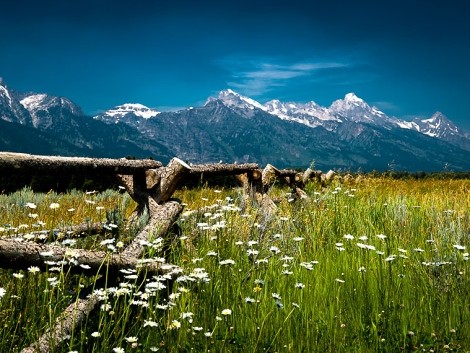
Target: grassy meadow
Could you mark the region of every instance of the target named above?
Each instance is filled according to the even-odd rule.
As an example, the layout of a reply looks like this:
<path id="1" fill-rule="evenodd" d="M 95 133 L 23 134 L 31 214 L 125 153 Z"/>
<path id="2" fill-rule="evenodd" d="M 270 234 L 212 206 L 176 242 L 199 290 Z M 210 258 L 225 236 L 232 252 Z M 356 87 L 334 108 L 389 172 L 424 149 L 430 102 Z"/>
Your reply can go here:
<path id="1" fill-rule="evenodd" d="M 119 283 L 100 290 L 100 305 L 56 351 L 61 352 L 428 352 L 470 352 L 470 180 L 398 180 L 366 177 L 349 184 L 335 182 L 324 188 L 314 182 L 305 188 L 309 198 L 294 200 L 287 189 L 275 185 L 269 193 L 279 206 L 275 214 L 268 214 L 252 200 L 243 198 L 241 190 L 205 187 L 178 191 L 176 195 L 186 206 L 178 222 L 181 232 L 175 235 L 170 252 L 166 259 L 161 254 L 163 239 L 151 239 L 145 256 L 180 266 L 181 272 L 170 289 L 164 277 L 146 275 L 143 270 L 126 269 Z M 40 194 L 25 188 L 10 195 L 0 195 L 0 237 L 25 241 L 52 241 L 63 246 L 120 252 L 145 223 L 145 214 L 136 224 L 126 222 L 136 204 L 121 190 L 111 190 L 101 193 L 72 191 L 65 194 Z M 0 269 L 0 352 L 17 352 L 34 342 L 68 305 L 97 279 L 93 276 L 70 274 L 62 263 L 50 263 L 45 273 L 33 267 L 18 270 Z M 74 235 L 68 231 L 70 226 L 85 222 L 102 222 L 107 230 L 104 234 Z M 32 233 L 43 229 L 57 229 L 45 234 Z"/>

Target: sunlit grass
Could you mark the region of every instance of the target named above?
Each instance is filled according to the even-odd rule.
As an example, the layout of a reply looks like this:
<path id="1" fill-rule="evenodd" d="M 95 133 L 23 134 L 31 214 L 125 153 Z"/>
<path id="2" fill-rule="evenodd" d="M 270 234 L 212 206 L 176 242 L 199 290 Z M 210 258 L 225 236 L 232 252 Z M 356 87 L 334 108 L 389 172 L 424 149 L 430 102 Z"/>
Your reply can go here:
<path id="1" fill-rule="evenodd" d="M 100 306 L 57 351 L 60 352 L 132 352 L 190 352 L 325 352 L 470 351 L 470 283 L 469 279 L 470 215 L 469 180 L 400 180 L 364 178 L 361 182 L 344 185 L 334 183 L 326 188 L 312 183 L 305 188 L 310 198 L 291 202 L 286 189 L 275 187 L 270 192 L 278 207 L 277 213 L 269 214 L 244 197 L 239 189 L 215 189 L 207 187 L 178 191 L 177 196 L 187 206 L 178 223 L 182 229 L 166 260 L 160 257 L 156 240 L 146 253 L 181 267 L 183 271 L 170 288 L 167 279 L 128 269 L 121 280 L 100 292 Z M 85 222 L 119 223 L 119 230 L 92 237 L 79 237 L 75 245 L 119 253 L 118 242 L 128 243 L 137 230 L 126 230 L 126 220 L 135 206 L 128 196 L 116 191 L 103 193 L 35 194 L 27 189 L 8 196 L 0 195 L 0 237 L 23 237 L 35 229 L 62 229 L 74 224 Z M 2 333 L 0 351 L 15 352 L 35 341 L 68 304 L 77 298 L 82 287 L 89 285 L 92 278 L 49 269 L 46 273 L 6 270 L 0 272 Z M 52 239 L 59 243 L 69 238 L 66 231 Z M 114 239 L 110 246 L 102 243 L 104 239 Z M 26 203 L 37 205 L 33 210 Z"/>

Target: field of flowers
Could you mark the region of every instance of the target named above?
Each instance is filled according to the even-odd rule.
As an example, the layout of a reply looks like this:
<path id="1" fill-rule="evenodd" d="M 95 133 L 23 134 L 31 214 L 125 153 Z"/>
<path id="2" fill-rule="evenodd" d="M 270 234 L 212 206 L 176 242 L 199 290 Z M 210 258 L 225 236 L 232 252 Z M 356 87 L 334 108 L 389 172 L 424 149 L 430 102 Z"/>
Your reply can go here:
<path id="1" fill-rule="evenodd" d="M 205 187 L 178 191 L 177 196 L 186 206 L 178 222 L 181 231 L 176 233 L 165 258 L 160 251 L 165 240 L 156 238 L 148 242 L 145 256 L 180 266 L 181 271 L 171 287 L 164 276 L 149 276 L 143 270 L 125 269 L 120 282 L 99 290 L 100 305 L 64 342 L 56 352 L 403 352 L 470 352 L 470 180 L 398 180 L 368 177 L 350 184 L 333 183 L 326 188 L 313 183 L 306 186 L 307 198 L 294 200 L 287 189 L 274 186 L 269 193 L 279 206 L 275 213 L 268 213 L 251 200 L 243 197 L 241 190 Z M 145 216 L 131 225 L 126 222 L 136 204 L 121 190 L 109 190 L 101 193 L 72 191 L 66 194 L 40 194 L 24 189 L 9 195 L 0 195 L 0 237 L 25 241 L 52 241 L 63 246 L 105 250 L 119 253 L 145 223 Z M 18 352 L 38 339 L 62 311 L 97 279 L 92 276 L 70 274 L 61 264 L 50 263 L 47 271 L 38 271 L 34 266 L 20 270 L 0 269 L 0 352 Z M 77 236 L 67 231 L 68 227 L 83 222 L 103 222 L 106 233 Z M 33 233 L 42 229 L 59 229 L 45 234 Z"/>

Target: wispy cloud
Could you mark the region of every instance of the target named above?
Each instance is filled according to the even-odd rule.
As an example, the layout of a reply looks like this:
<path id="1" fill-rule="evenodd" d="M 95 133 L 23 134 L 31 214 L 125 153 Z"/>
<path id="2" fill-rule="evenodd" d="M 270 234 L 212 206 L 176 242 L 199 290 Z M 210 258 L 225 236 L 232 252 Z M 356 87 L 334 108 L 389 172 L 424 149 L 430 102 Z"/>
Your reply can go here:
<path id="1" fill-rule="evenodd" d="M 394 111 L 398 111 L 401 109 L 395 103 L 387 101 L 374 101 L 376 102 L 371 102 L 372 105 L 378 108 L 383 110 Z"/>
<path id="2" fill-rule="evenodd" d="M 231 80 L 227 82 L 228 86 L 238 90 L 245 94 L 252 96 L 260 96 L 270 91 L 276 87 L 285 86 L 289 84 L 293 79 L 304 78 L 310 79 L 323 71 L 330 69 L 344 68 L 349 66 L 348 64 L 335 61 L 326 61 L 312 62 L 314 61 L 283 63 L 281 64 L 272 59 L 248 60 L 224 60 L 220 62 L 224 68 L 228 70 L 231 76 Z"/>

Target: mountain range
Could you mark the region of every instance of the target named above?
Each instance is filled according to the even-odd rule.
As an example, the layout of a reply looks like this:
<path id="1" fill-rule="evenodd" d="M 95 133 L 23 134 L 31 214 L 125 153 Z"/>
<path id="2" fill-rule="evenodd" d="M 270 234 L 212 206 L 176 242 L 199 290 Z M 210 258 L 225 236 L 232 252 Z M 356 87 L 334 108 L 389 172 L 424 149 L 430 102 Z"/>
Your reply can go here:
<path id="1" fill-rule="evenodd" d="M 461 129 L 439 112 L 426 119 L 403 120 L 388 116 L 351 92 L 324 108 L 312 101 L 307 103 L 270 101 L 263 104 L 228 89 L 220 92 L 217 96 L 208 98 L 204 105 L 171 112 L 161 112 L 137 103 L 120 105 L 93 117 L 85 115 L 81 108 L 66 98 L 36 93 L 20 93 L 11 89 L 0 78 L 0 150 L 30 153 L 74 156 L 155 158 L 165 163 L 175 155 L 191 163 L 226 162 L 256 162 L 262 165 L 270 163 L 279 167 L 307 167 L 314 161 L 317 168 L 351 170 L 390 170 L 417 171 L 470 170 L 470 133 Z"/>

